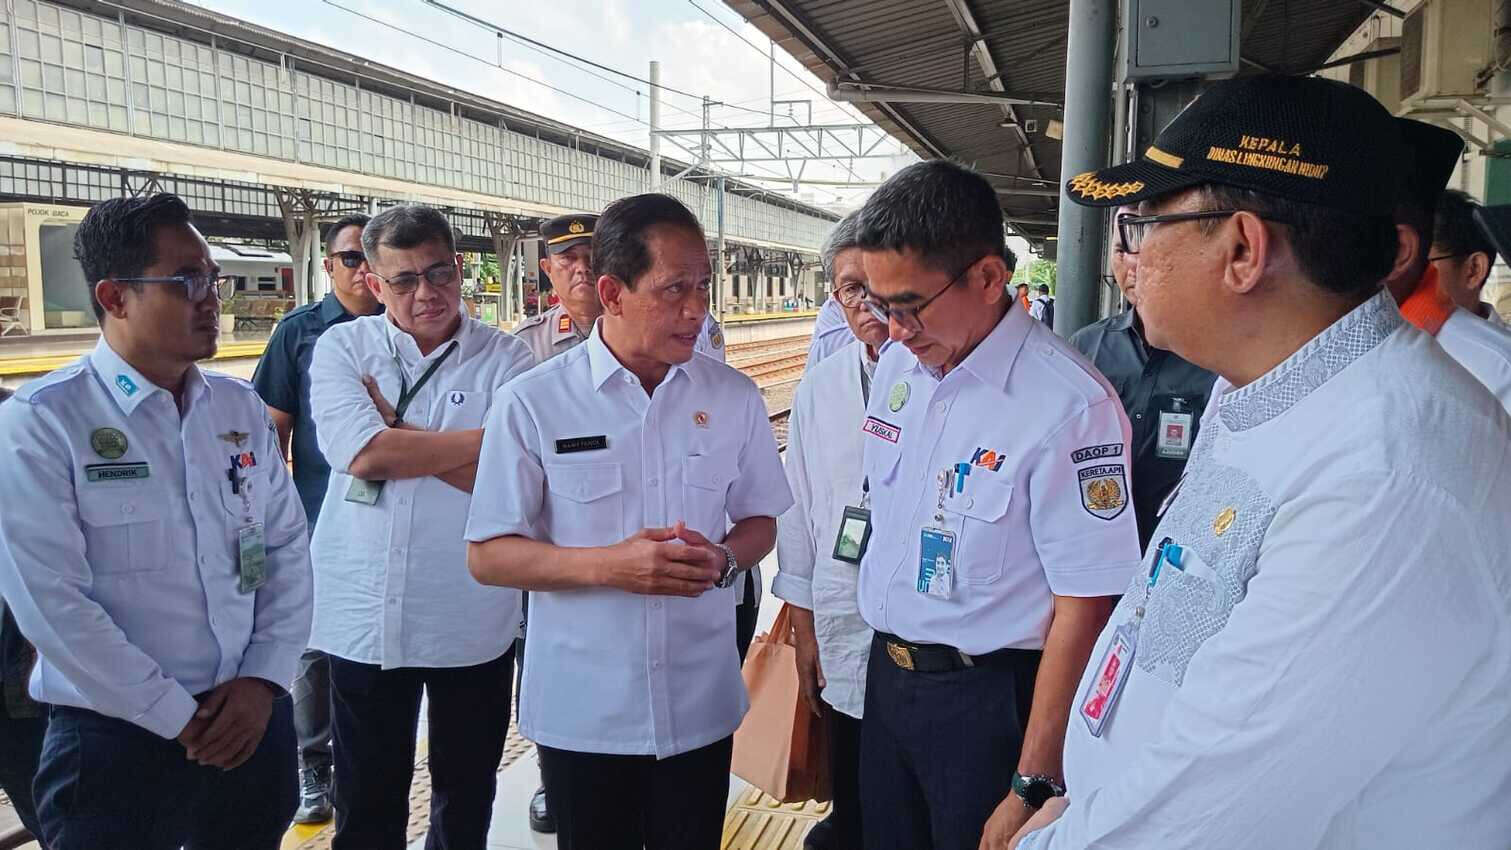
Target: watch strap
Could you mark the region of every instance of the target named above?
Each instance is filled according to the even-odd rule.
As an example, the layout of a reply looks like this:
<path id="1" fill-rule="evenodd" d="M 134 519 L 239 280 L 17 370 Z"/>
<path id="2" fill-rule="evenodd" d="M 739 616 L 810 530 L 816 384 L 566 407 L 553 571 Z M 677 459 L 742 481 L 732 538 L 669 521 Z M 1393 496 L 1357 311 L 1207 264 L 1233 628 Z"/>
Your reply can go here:
<path id="1" fill-rule="evenodd" d="M 1024 775 L 1015 771 L 1012 778 L 1012 792 L 1029 808 L 1037 810 L 1050 798 L 1064 796 L 1066 792 L 1065 786 L 1056 778 L 1047 774 L 1036 774 Z"/>

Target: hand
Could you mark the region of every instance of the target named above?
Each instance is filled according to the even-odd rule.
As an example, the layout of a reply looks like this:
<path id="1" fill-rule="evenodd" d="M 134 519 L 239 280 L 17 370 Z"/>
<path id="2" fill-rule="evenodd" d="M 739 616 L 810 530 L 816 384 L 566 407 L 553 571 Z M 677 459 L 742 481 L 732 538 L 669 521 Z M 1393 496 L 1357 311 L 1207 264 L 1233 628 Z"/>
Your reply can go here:
<path id="1" fill-rule="evenodd" d="M 671 530 L 676 538 L 691 546 L 700 549 L 705 555 L 704 561 L 712 566 L 717 572 L 716 578 L 723 573 L 727 563 L 726 557 L 723 550 L 719 548 L 700 533 L 686 526 L 684 521 L 679 521 Z"/>
<path id="2" fill-rule="evenodd" d="M 1058 819 L 1068 807 L 1070 801 L 1065 797 L 1055 797 L 1049 799 L 1017 832 L 1007 846 L 1007 850 L 1016 850 L 1020 842 L 1028 835 L 1046 827 Z"/>
<path id="3" fill-rule="evenodd" d="M 985 825 L 978 850 L 1006 850 L 1015 843 L 1018 832 L 1035 812 L 1025 804 L 1017 794 L 1009 792 L 990 817 Z"/>
<path id="4" fill-rule="evenodd" d="M 414 430 L 424 430 L 406 423 L 394 424 L 397 417 L 396 409 L 384 398 L 375 378 L 370 375 L 365 375 L 362 379 L 363 385 L 380 417 L 387 427 Z"/>
<path id="5" fill-rule="evenodd" d="M 827 685 L 822 669 L 813 622 L 813 612 L 794 605 L 791 609 L 792 615 L 794 644 L 801 694 L 815 715 L 822 718 L 824 706 L 821 696 L 822 689 Z"/>
<path id="6" fill-rule="evenodd" d="M 712 588 L 719 577 L 723 562 L 722 553 L 719 557 L 720 568 L 713 567 L 705 550 L 677 540 L 676 528 L 647 528 L 608 549 L 612 556 L 605 560 L 598 583 L 636 594 L 696 597 Z"/>
<path id="7" fill-rule="evenodd" d="M 188 758 L 201 764 L 229 770 L 238 767 L 250 758 L 263 738 L 272 709 L 273 691 L 270 684 L 260 679 L 246 677 L 231 680 L 213 689 L 205 698 L 188 725 L 179 736 L 179 741 L 185 746 Z"/>

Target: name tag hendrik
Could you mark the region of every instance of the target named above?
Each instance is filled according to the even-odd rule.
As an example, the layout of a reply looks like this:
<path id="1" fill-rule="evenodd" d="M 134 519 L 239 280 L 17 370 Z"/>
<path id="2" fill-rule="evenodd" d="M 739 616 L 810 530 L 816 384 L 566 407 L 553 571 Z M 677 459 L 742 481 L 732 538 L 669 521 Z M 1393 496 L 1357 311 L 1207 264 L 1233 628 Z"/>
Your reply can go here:
<path id="1" fill-rule="evenodd" d="M 113 463 L 109 464 L 93 464 L 85 466 L 86 477 L 89 482 L 99 482 L 146 479 L 150 477 L 149 465 L 145 463 Z"/>

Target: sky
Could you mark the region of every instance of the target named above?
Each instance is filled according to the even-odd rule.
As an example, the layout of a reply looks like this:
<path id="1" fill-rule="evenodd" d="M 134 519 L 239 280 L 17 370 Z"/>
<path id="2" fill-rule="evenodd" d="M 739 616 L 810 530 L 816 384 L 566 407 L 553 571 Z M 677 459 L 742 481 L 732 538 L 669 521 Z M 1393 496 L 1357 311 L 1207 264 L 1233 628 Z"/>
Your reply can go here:
<path id="1" fill-rule="evenodd" d="M 649 85 L 565 59 L 460 18 L 425 0 L 192 0 L 201 6 L 354 54 L 643 148 L 648 146 Z M 661 61 L 662 123 L 667 129 L 700 127 L 702 95 L 723 103 L 710 113 L 713 126 L 768 126 L 773 77 L 768 39 L 719 0 L 447 0 L 448 5 L 500 27 L 609 67 L 646 79 L 650 60 Z M 784 107 L 776 123 L 792 123 L 787 109 L 805 124 L 811 107 L 813 123 L 870 123 L 856 108 L 827 101 L 823 83 L 778 47 L 774 77 L 776 100 L 809 99 L 811 106 Z M 902 144 L 889 138 L 878 150 L 899 154 L 885 160 L 857 160 L 852 167 L 860 180 L 875 181 L 917 159 Z M 840 210 L 858 205 L 869 191 L 805 184 L 796 197 Z M 854 180 L 843 163 L 809 162 L 804 176 L 832 181 Z M 747 165 L 747 173 L 786 174 L 782 163 Z M 690 154 L 663 143 L 663 155 L 690 162 Z M 761 183 L 779 191 L 784 184 Z"/>

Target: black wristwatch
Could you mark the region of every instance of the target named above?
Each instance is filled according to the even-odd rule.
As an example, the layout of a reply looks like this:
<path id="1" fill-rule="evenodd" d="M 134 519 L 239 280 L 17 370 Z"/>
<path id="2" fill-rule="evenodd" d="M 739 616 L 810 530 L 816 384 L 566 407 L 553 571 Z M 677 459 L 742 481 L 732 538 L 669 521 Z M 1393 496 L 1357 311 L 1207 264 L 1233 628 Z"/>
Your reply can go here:
<path id="1" fill-rule="evenodd" d="M 1012 791 L 1022 802 L 1024 806 L 1034 810 L 1040 809 L 1050 798 L 1064 796 L 1066 792 L 1065 787 L 1052 776 L 1041 774 L 1023 775 L 1015 771 L 1012 778 Z"/>
<path id="2" fill-rule="evenodd" d="M 715 586 L 722 589 L 732 586 L 735 578 L 741 571 L 736 557 L 730 548 L 722 544 L 712 544 L 724 554 L 726 560 L 726 564 Z"/>

